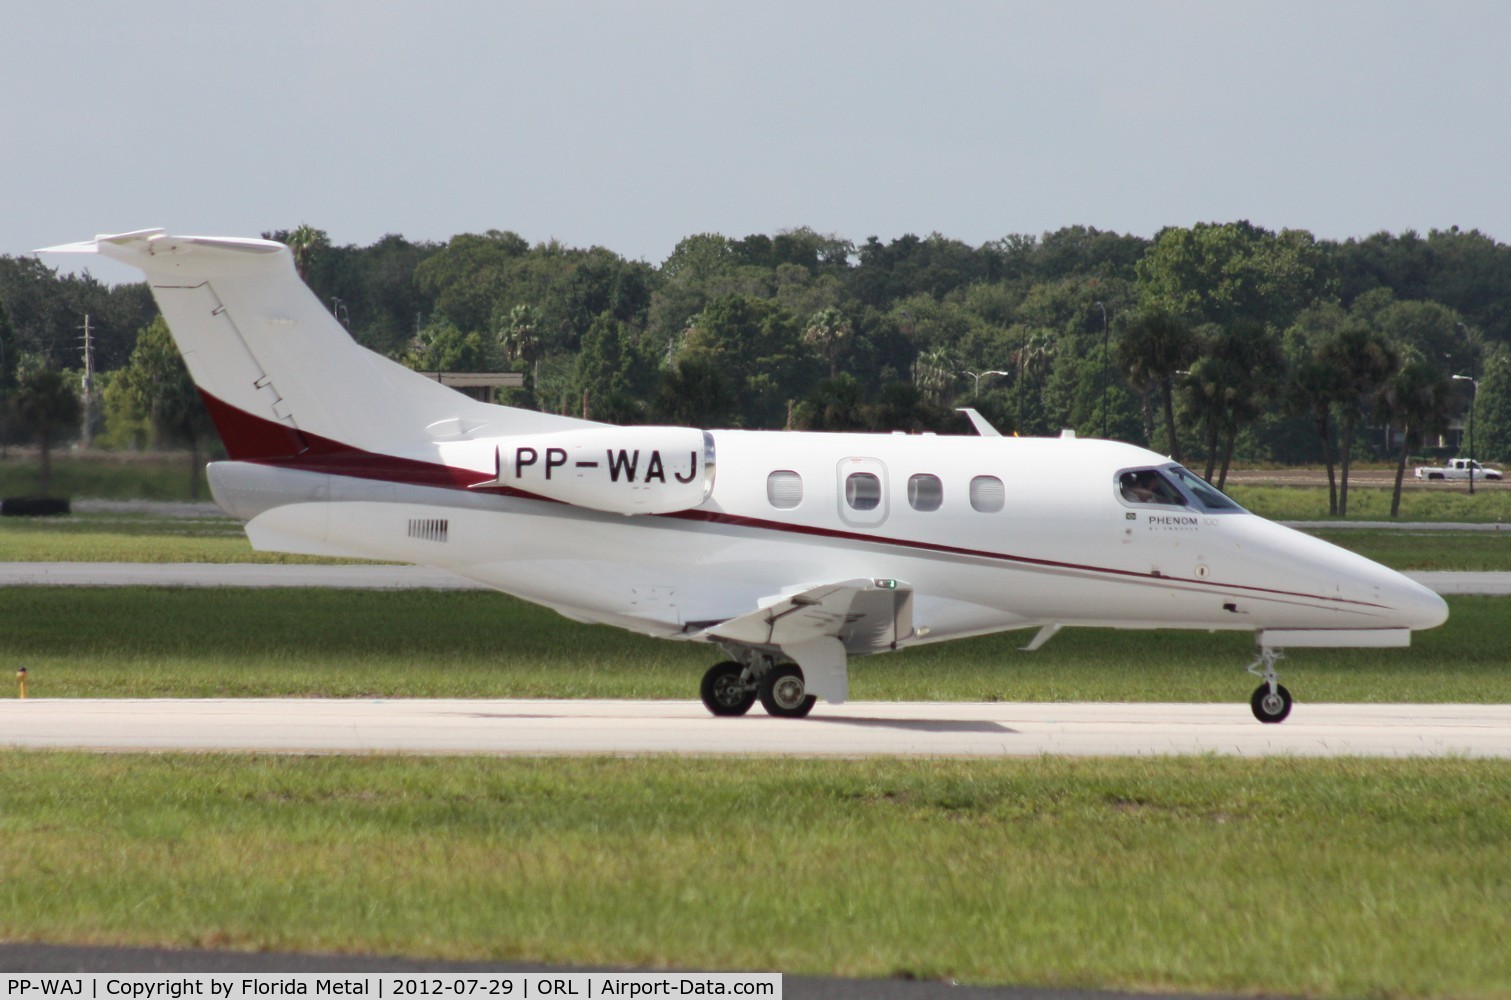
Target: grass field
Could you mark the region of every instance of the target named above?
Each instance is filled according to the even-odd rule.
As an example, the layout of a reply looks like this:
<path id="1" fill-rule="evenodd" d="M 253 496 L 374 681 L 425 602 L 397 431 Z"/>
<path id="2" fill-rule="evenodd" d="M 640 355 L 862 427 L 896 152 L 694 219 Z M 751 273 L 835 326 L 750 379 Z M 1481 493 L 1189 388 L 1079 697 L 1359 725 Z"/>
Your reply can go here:
<path id="1" fill-rule="evenodd" d="M 1511 489 L 1480 489 L 1473 496 L 1455 484 L 1403 490 L 1399 521 L 1511 523 Z M 1227 492 L 1247 509 L 1273 520 L 1328 520 L 1328 490 L 1324 487 L 1231 485 Z M 1391 488 L 1363 487 L 1350 484 L 1348 520 L 1389 520 Z"/>
<path id="2" fill-rule="evenodd" d="M 71 498 L 172 500 L 209 499 L 203 480 L 203 461 L 200 465 L 199 497 L 192 494 L 188 453 L 150 453 L 146 454 L 93 452 L 82 455 L 60 450 L 52 455 L 51 495 Z M 35 495 L 38 491 L 39 463 L 32 452 L 11 448 L 11 457 L 0 463 L 0 496 Z"/>
<path id="3" fill-rule="evenodd" d="M 716 647 L 637 637 L 611 628 L 578 624 L 503 595 L 475 592 L 16 587 L 0 589 L 0 650 L 6 670 L 25 664 L 33 697 L 593 697 L 694 698 L 703 671 L 719 657 Z M 1006 633 L 854 660 L 850 696 L 861 700 L 1243 701 L 1256 683 L 1241 670 L 1253 658 L 1253 638 L 1241 633 L 1068 629 L 1038 652 L 1020 652 L 1031 632 Z M 1416 636 L 1410 650 L 1296 650 L 1279 666 L 1287 685 L 1300 701 L 1511 703 L 1511 669 L 1506 648 L 1511 598 L 1453 597 L 1448 625 Z"/>
<path id="4" fill-rule="evenodd" d="M 272 758 L 216 756 L 106 756 L 0 753 L 0 834 L 11 847 L 0 894 L 0 939 L 382 953 L 565 963 L 956 979 L 975 982 L 1336 997 L 1504 997 L 1511 994 L 1511 764 L 1504 762 L 1214 759 L 822 762 L 801 760 Z"/>
<path id="5" fill-rule="evenodd" d="M 64 517 L 32 518 L 6 518 L 0 521 L 0 562 L 39 562 L 72 561 L 173 563 L 330 563 L 336 560 L 252 550 L 240 521 L 227 517 L 190 517 L 141 514 L 77 514 Z"/>
<path id="6" fill-rule="evenodd" d="M 1501 572 L 1511 571 L 1511 529 L 1496 532 L 1350 528 L 1335 530 L 1309 530 L 1311 534 L 1398 570 Z"/>

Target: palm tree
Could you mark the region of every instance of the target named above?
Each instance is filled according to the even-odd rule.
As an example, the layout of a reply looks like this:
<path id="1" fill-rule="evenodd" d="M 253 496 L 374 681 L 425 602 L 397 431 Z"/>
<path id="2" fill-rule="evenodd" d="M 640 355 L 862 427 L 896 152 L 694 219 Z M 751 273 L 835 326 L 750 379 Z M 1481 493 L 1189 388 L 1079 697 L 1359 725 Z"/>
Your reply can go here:
<path id="1" fill-rule="evenodd" d="M 1343 430 L 1338 515 L 1347 517 L 1349 472 L 1353 444 L 1358 423 L 1367 405 L 1382 384 L 1400 368 L 1398 351 L 1382 336 L 1356 320 L 1346 323 L 1318 348 L 1317 355 L 1319 361 L 1337 369 L 1341 377 L 1339 400 L 1342 408 Z"/>
<path id="2" fill-rule="evenodd" d="M 326 233 L 307 224 L 302 224 L 287 235 L 285 241 L 292 253 L 297 273 L 301 279 L 308 283 L 308 267 L 319 250 L 330 247 L 330 243 Z"/>
<path id="3" fill-rule="evenodd" d="M 1401 437 L 1390 515 L 1393 519 L 1398 516 L 1404 473 L 1412 438 L 1444 429 L 1456 409 L 1450 380 L 1425 361 L 1415 357 L 1381 385 L 1376 401 L 1377 417 L 1398 427 Z"/>
<path id="4" fill-rule="evenodd" d="M 828 307 L 813 313 L 802 334 L 803 342 L 813 348 L 829 364 L 829 375 L 831 379 L 838 375 L 837 361 L 849 347 L 854 335 L 853 325 L 840 309 L 833 307 Z"/>
<path id="5" fill-rule="evenodd" d="M 1145 389 L 1158 388 L 1162 398 L 1165 428 L 1172 458 L 1177 462 L 1182 462 L 1175 423 L 1173 399 L 1175 374 L 1188 367 L 1197 354 L 1197 340 L 1189 326 L 1177 316 L 1161 309 L 1150 309 L 1137 314 L 1125 324 L 1116 349 L 1118 364 L 1133 384 Z"/>
<path id="6" fill-rule="evenodd" d="M 533 395 L 538 378 L 541 340 L 539 335 L 535 311 L 528 304 L 517 304 L 510 311 L 504 324 L 497 334 L 498 345 L 507 361 L 511 363 L 518 361 L 526 364 L 527 390 Z"/>
<path id="7" fill-rule="evenodd" d="M 935 402 L 942 404 L 946 395 L 955 382 L 956 365 L 947 352 L 941 348 L 921 353 L 913 365 L 913 382 L 918 389 Z"/>
<path id="8" fill-rule="evenodd" d="M 1338 515 L 1338 487 L 1336 473 L 1336 457 L 1333 449 L 1331 420 L 1334 405 L 1342 400 L 1346 393 L 1346 380 L 1343 371 L 1312 354 L 1300 362 L 1292 372 L 1286 386 L 1287 402 L 1291 411 L 1309 416 L 1312 420 L 1320 441 L 1328 475 L 1329 491 L 1329 514 L 1334 516 Z"/>

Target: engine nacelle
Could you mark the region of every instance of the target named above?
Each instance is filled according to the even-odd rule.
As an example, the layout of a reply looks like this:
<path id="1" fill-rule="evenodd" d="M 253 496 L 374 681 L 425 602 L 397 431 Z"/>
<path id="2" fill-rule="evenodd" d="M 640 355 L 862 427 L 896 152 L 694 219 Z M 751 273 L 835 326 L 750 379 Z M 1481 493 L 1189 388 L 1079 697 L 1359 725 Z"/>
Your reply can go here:
<path id="1" fill-rule="evenodd" d="M 494 481 L 476 484 L 473 488 L 504 486 L 581 507 L 622 514 L 666 514 L 700 506 L 712 492 L 716 467 L 712 434 L 690 427 L 634 427 L 596 428 L 512 437 L 499 442 L 496 451 L 497 474 Z"/>

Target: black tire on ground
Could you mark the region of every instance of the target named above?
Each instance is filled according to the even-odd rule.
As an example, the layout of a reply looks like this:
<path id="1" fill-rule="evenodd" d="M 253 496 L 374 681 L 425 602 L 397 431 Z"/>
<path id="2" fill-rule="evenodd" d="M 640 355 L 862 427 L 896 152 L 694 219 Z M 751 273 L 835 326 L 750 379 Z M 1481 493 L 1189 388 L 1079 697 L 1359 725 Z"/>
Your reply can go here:
<path id="1" fill-rule="evenodd" d="M 1251 698 L 1251 706 L 1253 713 L 1258 721 L 1270 724 L 1279 723 L 1286 719 L 1292 708 L 1293 701 L 1291 695 L 1283 685 L 1276 685 L 1275 694 L 1271 694 L 1268 683 L 1263 683 L 1255 690 Z"/>
<path id="2" fill-rule="evenodd" d="M 799 718 L 807 716 L 816 703 L 816 697 L 807 694 L 802 671 L 796 664 L 788 663 L 775 666 L 762 678 L 758 689 L 761 702 L 766 711 L 774 717 Z"/>
<path id="3" fill-rule="evenodd" d="M 741 679 L 744 668 L 739 662 L 726 661 L 714 665 L 705 673 L 700 686 L 700 696 L 706 708 L 715 716 L 736 716 L 745 714 L 753 705 L 757 696 L 756 690 L 744 684 Z"/>

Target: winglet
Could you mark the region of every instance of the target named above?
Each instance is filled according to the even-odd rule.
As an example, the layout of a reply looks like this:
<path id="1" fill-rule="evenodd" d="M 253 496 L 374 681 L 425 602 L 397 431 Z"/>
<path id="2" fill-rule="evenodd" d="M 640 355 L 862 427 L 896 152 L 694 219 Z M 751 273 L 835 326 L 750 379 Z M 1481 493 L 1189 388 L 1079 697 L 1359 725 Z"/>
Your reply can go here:
<path id="1" fill-rule="evenodd" d="M 957 408 L 957 412 L 965 414 L 980 437 L 1002 437 L 1001 433 L 984 417 L 975 408 Z"/>

